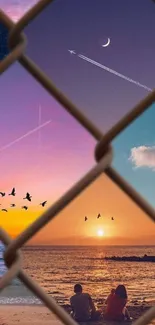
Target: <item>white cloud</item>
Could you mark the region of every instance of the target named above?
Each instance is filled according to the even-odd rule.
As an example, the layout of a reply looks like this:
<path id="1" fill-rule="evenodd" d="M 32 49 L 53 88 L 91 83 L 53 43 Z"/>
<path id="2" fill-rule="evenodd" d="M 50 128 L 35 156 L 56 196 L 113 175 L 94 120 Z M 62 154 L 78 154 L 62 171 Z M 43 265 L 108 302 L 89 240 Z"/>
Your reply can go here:
<path id="1" fill-rule="evenodd" d="M 140 167 L 147 167 L 155 170 L 155 146 L 150 147 L 146 146 L 140 146 L 138 147 L 133 147 L 131 150 L 129 160 L 133 163 L 135 167 L 139 168 Z"/>

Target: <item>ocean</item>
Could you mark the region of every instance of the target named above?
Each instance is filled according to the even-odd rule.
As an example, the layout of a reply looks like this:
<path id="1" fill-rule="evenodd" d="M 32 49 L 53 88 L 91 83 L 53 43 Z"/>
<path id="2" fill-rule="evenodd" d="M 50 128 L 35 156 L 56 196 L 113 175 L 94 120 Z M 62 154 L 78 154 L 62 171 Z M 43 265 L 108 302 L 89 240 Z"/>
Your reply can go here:
<path id="1" fill-rule="evenodd" d="M 143 256 L 144 254 L 151 255 L 155 255 L 155 246 L 144 247 L 142 246 L 136 247 L 122 246 L 108 247 L 98 246 L 90 247 L 70 246 L 66 247 L 62 246 L 48 246 L 36 247 L 26 247 L 22 250 L 23 258 L 23 269 L 36 281 L 42 286 L 46 292 L 54 298 L 60 304 L 64 304 L 69 303 L 69 298 L 73 293 L 73 285 L 78 282 L 82 284 L 85 291 L 91 294 L 96 304 L 104 300 L 110 292 L 111 288 L 115 288 L 119 284 L 123 284 L 126 286 L 130 305 L 139 305 L 143 303 L 149 305 L 155 302 L 155 283 L 154 279 L 155 267 L 155 263 L 123 262 L 105 261 L 104 256 L 130 256 L 128 255 Z M 11 284 L 0 292 L 0 304 L 41 304 L 41 301 L 30 292 L 18 279 L 14 279 Z M 0 276 L 2 276 L 6 270 L 3 259 L 3 246 L 0 246 Z"/>

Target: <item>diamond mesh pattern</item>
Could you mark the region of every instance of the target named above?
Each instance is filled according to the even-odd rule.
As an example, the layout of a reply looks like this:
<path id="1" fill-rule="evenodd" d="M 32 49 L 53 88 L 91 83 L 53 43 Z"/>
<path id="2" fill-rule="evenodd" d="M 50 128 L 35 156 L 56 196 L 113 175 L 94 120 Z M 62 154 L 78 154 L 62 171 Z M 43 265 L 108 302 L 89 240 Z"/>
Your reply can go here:
<path id="1" fill-rule="evenodd" d="M 40 69 L 34 62 L 24 55 L 24 50 L 26 46 L 26 40 L 22 32 L 25 26 L 41 12 L 53 0 L 42 0 L 30 10 L 15 24 L 0 10 L 0 21 L 6 28 L 9 32 L 8 40 L 10 47 L 10 51 L 0 64 L 0 73 L 5 73 L 5 71 L 10 65 L 18 60 L 19 62 L 45 89 L 52 96 L 83 126 L 87 129 L 90 134 L 99 142 L 94 150 L 97 165 L 91 170 L 81 179 L 67 192 L 32 224 L 24 231 L 12 241 L 4 229 L 0 228 L 0 239 L 6 247 L 4 254 L 4 259 L 8 270 L 1 280 L 1 285 L 0 289 L 2 289 L 16 276 L 62 321 L 65 325 L 76 325 L 75 321 L 56 303 L 54 299 L 48 296 L 41 287 L 22 270 L 20 248 L 45 225 L 51 220 L 90 184 L 101 174 L 104 173 L 124 191 L 140 208 L 144 210 L 151 219 L 155 222 L 155 211 L 111 166 L 113 156 L 112 152 L 111 141 L 126 127 L 136 118 L 141 115 L 144 111 L 148 109 L 149 105 L 155 101 L 155 90 L 151 93 L 126 116 L 109 131 L 105 135 L 89 120 L 82 114 L 79 110 L 52 82 Z M 155 307 L 152 307 L 134 323 L 137 325 L 145 325 L 152 321 L 155 317 Z"/>

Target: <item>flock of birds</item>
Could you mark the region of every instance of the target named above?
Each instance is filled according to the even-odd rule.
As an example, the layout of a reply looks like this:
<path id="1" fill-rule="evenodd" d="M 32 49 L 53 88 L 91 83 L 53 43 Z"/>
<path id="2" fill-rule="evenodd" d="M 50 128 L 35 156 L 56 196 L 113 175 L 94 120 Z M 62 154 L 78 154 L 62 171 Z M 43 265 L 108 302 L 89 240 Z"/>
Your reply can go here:
<path id="1" fill-rule="evenodd" d="M 101 214 L 100 213 L 97 215 L 97 219 L 101 218 Z M 86 215 L 84 220 L 87 221 L 88 219 L 88 217 Z M 114 219 L 112 216 L 111 218 L 112 222 Z"/>
<path id="2" fill-rule="evenodd" d="M 31 202 L 32 195 L 31 197 L 30 193 L 27 192 L 25 198 L 24 196 L 23 200 L 27 200 L 27 201 Z M 11 193 L 8 194 L 10 196 L 14 196 L 16 195 L 16 191 L 14 187 L 11 192 Z M 40 205 L 43 207 L 46 205 L 47 201 L 45 201 L 39 204 Z M 28 206 L 24 205 L 21 207 L 21 208 L 25 210 L 28 210 Z M 5 192 L 0 192 L 1 197 L 4 197 L 6 194 Z M 16 207 L 16 204 L 12 203 L 10 206 L 13 208 L 14 207 Z M 8 210 L 4 208 L 2 208 L 1 211 L 8 212 Z"/>
<path id="3" fill-rule="evenodd" d="M 23 200 L 27 200 L 27 201 L 31 202 L 31 199 L 32 197 L 29 192 L 27 192 L 25 198 L 24 196 Z M 10 196 L 15 196 L 16 194 L 15 188 L 13 188 L 11 192 L 11 193 L 8 194 Z M 40 205 L 43 207 L 46 205 L 47 201 L 45 201 L 39 204 Z M 3 197 L 7 194 L 5 192 L 0 192 L 1 197 Z M 28 206 L 24 205 L 21 208 L 25 210 L 28 210 Z M 17 206 L 13 203 L 9 205 L 12 207 L 12 208 Z M 4 208 L 2 208 L 1 211 L 8 212 L 8 210 Z M 101 214 L 100 213 L 97 215 L 97 219 L 101 218 Z M 86 215 L 84 220 L 87 221 L 88 219 L 88 218 Z M 112 216 L 111 218 L 112 222 L 114 219 Z"/>

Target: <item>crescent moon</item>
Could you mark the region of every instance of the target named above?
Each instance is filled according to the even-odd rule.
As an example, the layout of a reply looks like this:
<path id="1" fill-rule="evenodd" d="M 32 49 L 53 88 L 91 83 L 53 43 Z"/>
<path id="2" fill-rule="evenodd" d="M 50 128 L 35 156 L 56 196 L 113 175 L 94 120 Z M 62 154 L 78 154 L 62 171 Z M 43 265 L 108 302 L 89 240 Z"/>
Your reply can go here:
<path id="1" fill-rule="evenodd" d="M 107 43 L 102 45 L 102 47 L 106 47 L 109 46 L 110 42 L 110 38 L 108 38 Z"/>

